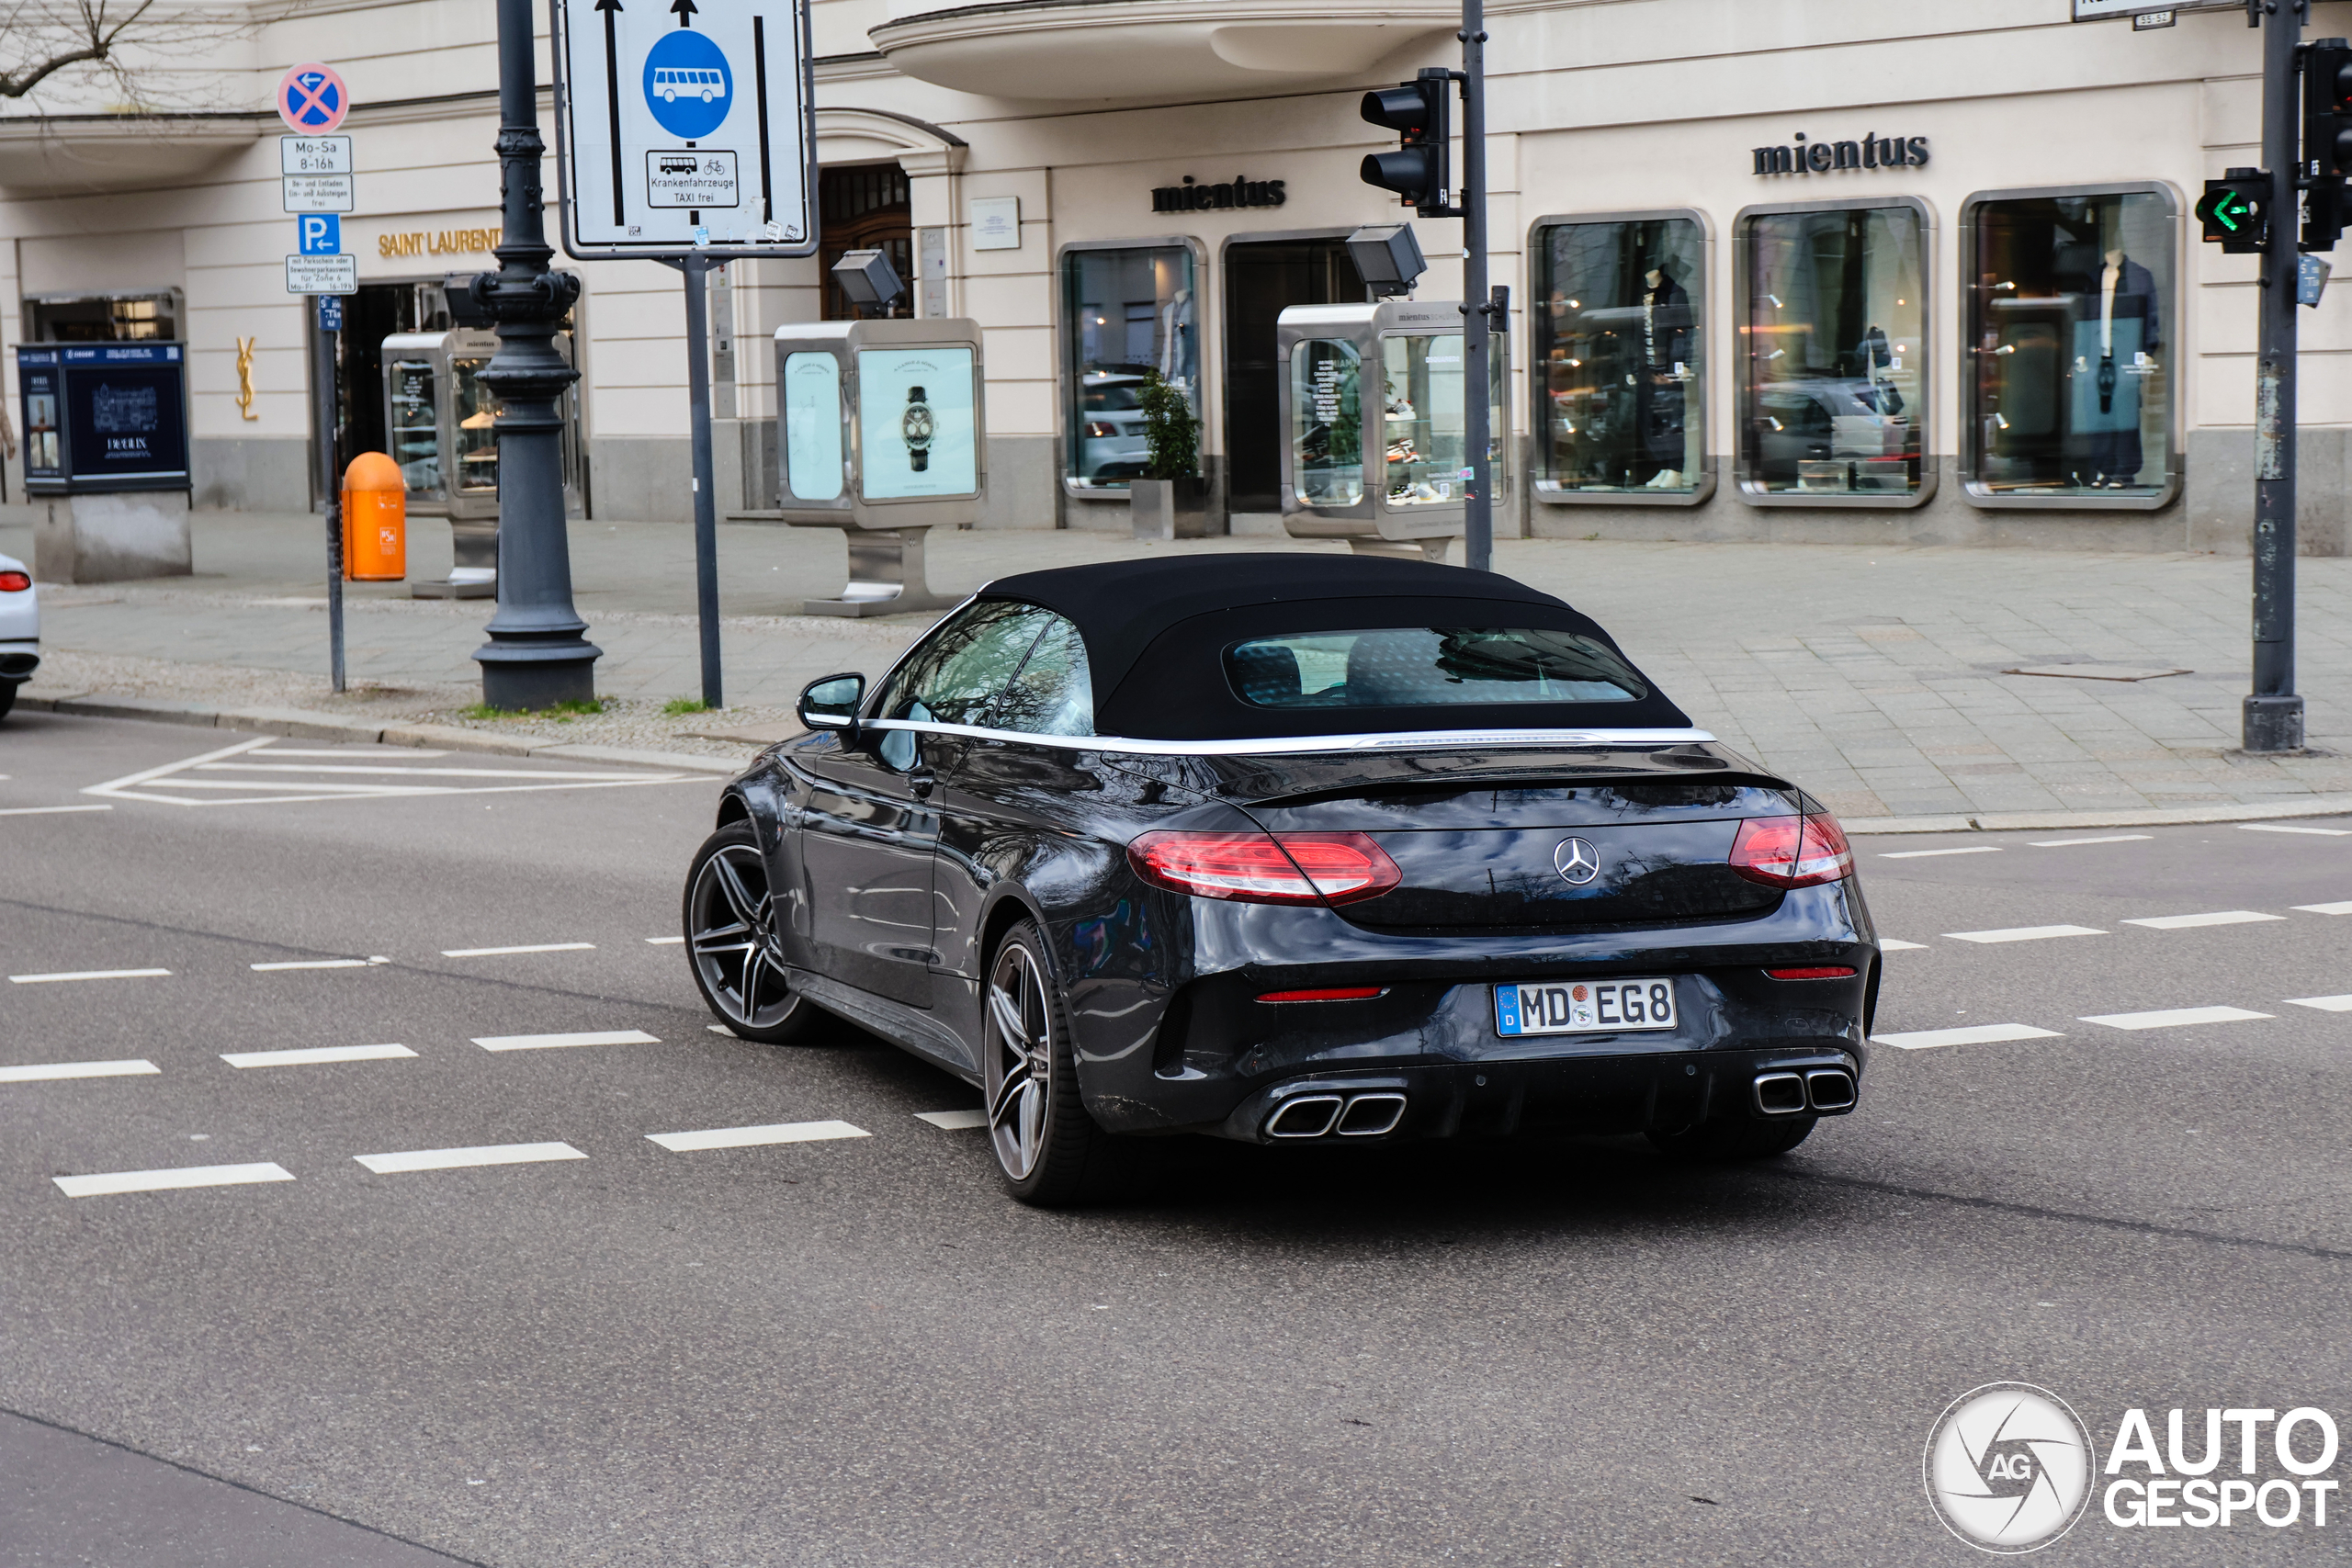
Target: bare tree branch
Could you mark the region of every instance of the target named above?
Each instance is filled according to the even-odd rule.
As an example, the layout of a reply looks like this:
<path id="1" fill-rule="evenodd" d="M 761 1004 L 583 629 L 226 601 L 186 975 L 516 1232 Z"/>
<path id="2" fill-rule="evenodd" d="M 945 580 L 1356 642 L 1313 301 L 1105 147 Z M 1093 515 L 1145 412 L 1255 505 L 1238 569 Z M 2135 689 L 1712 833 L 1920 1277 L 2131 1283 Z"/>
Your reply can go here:
<path id="1" fill-rule="evenodd" d="M 124 100 L 108 108 L 141 108 L 159 100 L 202 95 L 207 89 L 189 85 L 185 73 L 211 46 L 252 33 L 257 26 L 240 5 L 175 4 L 175 0 L 15 0 L 0 10 L 0 100 L 25 100 L 45 83 L 57 86 L 96 79 L 111 84 Z"/>

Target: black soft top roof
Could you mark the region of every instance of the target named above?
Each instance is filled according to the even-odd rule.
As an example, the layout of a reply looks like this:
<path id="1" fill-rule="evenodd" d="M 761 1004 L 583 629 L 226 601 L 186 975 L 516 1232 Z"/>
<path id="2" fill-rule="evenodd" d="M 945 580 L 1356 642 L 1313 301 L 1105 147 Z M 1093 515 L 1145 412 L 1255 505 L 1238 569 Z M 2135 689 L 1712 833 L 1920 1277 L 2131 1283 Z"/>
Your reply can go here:
<path id="1" fill-rule="evenodd" d="M 1221 662 L 1225 647 L 1248 637 L 1342 628 L 1420 626 L 1543 628 L 1591 637 L 1624 658 L 1609 633 L 1559 599 L 1504 577 L 1435 563 L 1329 554 L 1233 552 L 1074 566 L 1020 574 L 990 581 L 978 597 L 1037 604 L 1074 622 L 1085 644 L 1094 693 L 1096 732 L 1138 739 L 1249 739 L 1361 731 L 1371 716 L 1365 708 L 1268 709 L 1244 703 L 1232 690 Z M 1396 728 L 1687 728 L 1690 720 L 1653 685 L 1645 697 L 1633 702 L 1487 705 L 1393 709 Z"/>

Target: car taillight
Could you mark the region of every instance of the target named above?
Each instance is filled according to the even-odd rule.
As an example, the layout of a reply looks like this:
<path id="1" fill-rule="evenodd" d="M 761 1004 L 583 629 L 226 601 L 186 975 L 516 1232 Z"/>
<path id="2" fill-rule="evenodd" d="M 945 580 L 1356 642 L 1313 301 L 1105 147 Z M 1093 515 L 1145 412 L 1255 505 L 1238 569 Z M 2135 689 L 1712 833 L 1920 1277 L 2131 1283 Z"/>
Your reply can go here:
<path id="1" fill-rule="evenodd" d="M 0 570 L 0 592 L 11 592 L 29 591 L 34 583 L 28 574 L 17 570 Z"/>
<path id="2" fill-rule="evenodd" d="M 1282 991 L 1261 994 L 1256 999 L 1262 1003 L 1286 1004 L 1291 1003 L 1373 999 L 1386 994 L 1385 987 L 1331 987 Z"/>
<path id="3" fill-rule="evenodd" d="M 1742 823 L 1729 858 L 1730 868 L 1743 878 L 1770 886 L 1792 888 L 1837 881 L 1852 874 L 1853 863 L 1850 847 L 1835 819 L 1825 812 L 1811 815 L 1746 820 Z"/>
<path id="4" fill-rule="evenodd" d="M 1402 875 L 1390 857 L 1367 835 L 1352 832 L 1266 834 L 1160 831 L 1145 834 L 1129 846 L 1130 863 L 1145 880 L 1178 892 L 1209 897 L 1286 904 L 1336 903 L 1372 897 L 1398 886 Z"/>
<path id="5" fill-rule="evenodd" d="M 1811 980 L 1852 978 L 1857 972 L 1849 966 L 1826 965 L 1818 966 L 1767 969 L 1767 976 L 1779 980 Z"/>
<path id="6" fill-rule="evenodd" d="M 1116 438 L 1120 432 L 1114 424 L 1104 422 L 1086 422 L 1083 432 L 1088 438 Z"/>

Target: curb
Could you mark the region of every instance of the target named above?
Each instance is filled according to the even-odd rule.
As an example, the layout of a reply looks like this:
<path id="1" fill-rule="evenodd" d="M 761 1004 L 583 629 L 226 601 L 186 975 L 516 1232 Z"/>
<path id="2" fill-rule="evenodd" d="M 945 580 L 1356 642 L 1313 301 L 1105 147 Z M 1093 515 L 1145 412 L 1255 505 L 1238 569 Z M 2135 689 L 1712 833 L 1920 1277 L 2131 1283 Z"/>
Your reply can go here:
<path id="1" fill-rule="evenodd" d="M 415 723 L 379 724 L 296 709 L 272 708 L 215 709 L 198 705 L 101 694 L 18 694 L 17 706 L 71 716 L 129 718 L 206 728 L 230 728 L 286 739 L 327 740 L 425 748 L 494 755 L 628 764 L 729 776 L 743 771 L 756 752 L 748 749 L 736 759 L 489 734 L 458 727 Z"/>
<path id="2" fill-rule="evenodd" d="M 1988 813 L 1971 815 L 1840 818 L 1840 825 L 1849 836 L 2053 830 L 2086 828 L 2173 826 L 2352 815 L 2352 797 L 2307 797 L 2269 805 L 2224 804 L 2176 807 L 2124 809 L 2089 809 L 2073 812 Z"/>

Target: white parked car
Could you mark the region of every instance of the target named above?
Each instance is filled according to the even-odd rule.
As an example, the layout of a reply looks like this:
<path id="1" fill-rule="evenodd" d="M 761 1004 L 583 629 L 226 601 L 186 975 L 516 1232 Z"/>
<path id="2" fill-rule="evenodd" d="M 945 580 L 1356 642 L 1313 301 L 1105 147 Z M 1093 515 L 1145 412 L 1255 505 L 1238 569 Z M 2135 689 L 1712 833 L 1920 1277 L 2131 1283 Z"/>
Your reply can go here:
<path id="1" fill-rule="evenodd" d="M 31 677 L 40 665 L 39 625 L 37 593 L 29 570 L 16 558 L 0 554 L 0 716 L 5 716 L 13 706 L 18 687 Z"/>

